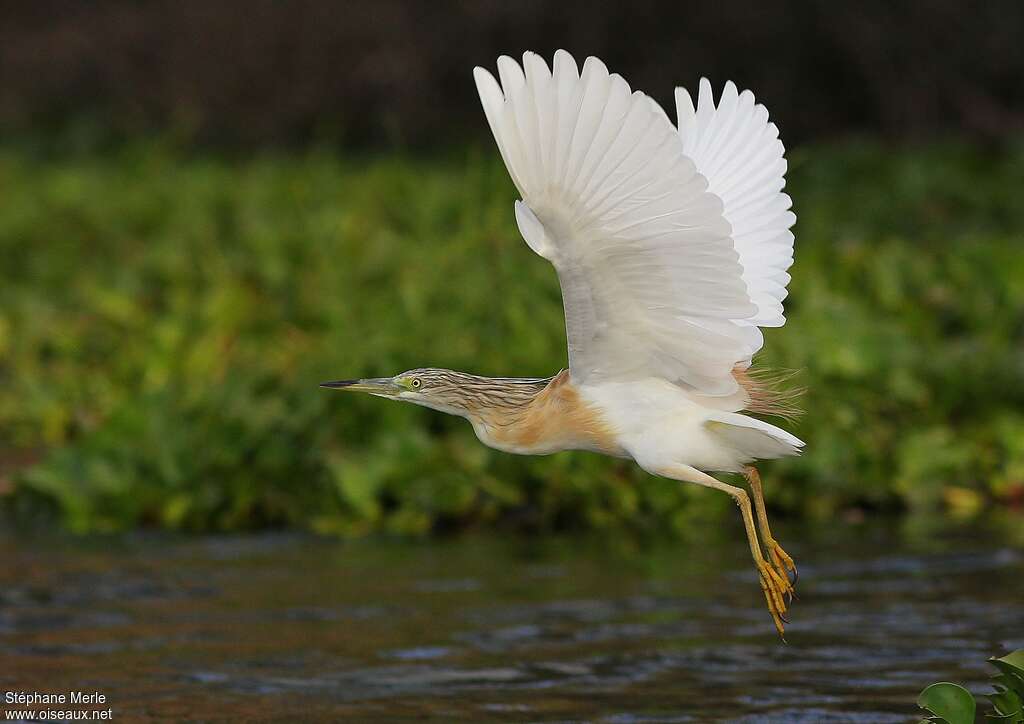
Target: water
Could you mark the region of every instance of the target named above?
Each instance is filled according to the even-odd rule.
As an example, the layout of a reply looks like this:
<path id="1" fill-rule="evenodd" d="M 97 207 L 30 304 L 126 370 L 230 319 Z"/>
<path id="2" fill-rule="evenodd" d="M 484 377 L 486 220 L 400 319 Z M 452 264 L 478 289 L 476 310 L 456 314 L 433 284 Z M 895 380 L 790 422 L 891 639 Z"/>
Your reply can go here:
<path id="1" fill-rule="evenodd" d="M 464 536 L 443 542 L 364 541 L 348 543 L 287 535 L 185 539 L 139 536 L 109 541 L 0 537 L 0 691 L 101 691 L 118 722 L 153 718 L 214 721 L 592 721 L 612 724 L 706 721 L 777 722 L 914 722 L 916 693 L 934 680 L 953 679 L 985 692 L 988 656 L 1024 646 L 1024 551 L 990 529 L 908 531 L 904 522 L 832 526 L 780 535 L 802 571 L 785 646 L 775 636 L 738 529 L 707 533 L 713 540 L 651 545 L 619 540 L 591 541 Z"/>

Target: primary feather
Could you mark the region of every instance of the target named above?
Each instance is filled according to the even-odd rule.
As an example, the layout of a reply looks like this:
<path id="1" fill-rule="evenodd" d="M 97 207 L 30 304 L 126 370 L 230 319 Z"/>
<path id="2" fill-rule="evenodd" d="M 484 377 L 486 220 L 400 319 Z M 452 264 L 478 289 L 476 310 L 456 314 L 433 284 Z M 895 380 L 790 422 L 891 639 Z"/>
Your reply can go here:
<path id="1" fill-rule="evenodd" d="M 777 127 L 768 121 L 768 113 L 763 105 L 757 104 L 750 90 L 739 93 L 732 82 L 727 82 L 716 109 L 709 80 L 701 78 L 696 109 L 687 90 L 678 87 L 675 92 L 679 133 L 685 154 L 692 159 L 708 183 L 708 190 L 722 200 L 724 217 L 729 223 L 750 299 L 759 309 L 754 317 L 739 322 L 748 326 L 777 327 L 785 323 L 782 304 L 790 278 L 786 270 L 793 264 L 793 235 L 790 230 L 796 219 L 790 209 L 792 201 L 784 192 L 786 163 Z M 757 351 L 763 343 L 756 328 L 751 330 L 751 343 Z"/>

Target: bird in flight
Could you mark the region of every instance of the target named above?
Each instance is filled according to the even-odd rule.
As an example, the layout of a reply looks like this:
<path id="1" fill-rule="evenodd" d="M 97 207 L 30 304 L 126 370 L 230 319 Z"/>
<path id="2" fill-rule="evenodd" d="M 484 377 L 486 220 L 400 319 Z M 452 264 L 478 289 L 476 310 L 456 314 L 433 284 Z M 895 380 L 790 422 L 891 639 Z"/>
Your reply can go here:
<path id="1" fill-rule="evenodd" d="M 328 382 L 322 385 L 410 402 L 468 419 L 482 443 L 517 454 L 542 455 L 565 450 L 587 450 L 632 460 L 649 473 L 724 491 L 738 504 L 767 606 L 781 637 L 796 578 L 796 565 L 771 534 L 755 460 L 798 455 L 805 443 L 781 428 L 745 413 L 787 416 L 788 398 L 750 367 L 763 342 L 761 327 L 780 327 L 793 252 L 791 198 L 783 192 L 786 163 L 777 128 L 751 94 L 727 82 L 716 106 L 708 80 L 701 79 L 696 105 L 687 90 L 676 88 L 676 126 L 652 98 L 636 90 L 592 56 L 579 68 L 570 53 L 559 50 L 550 68 L 538 54 L 526 52 L 521 66 L 509 56 L 497 59 L 498 79 L 481 67 L 473 71 L 478 93 L 502 157 L 521 198 L 513 208 L 526 245 L 555 266 L 562 291 L 568 347 L 568 368 L 549 378 L 490 378 L 437 368 L 414 369 L 392 377 Z M 752 492 L 716 479 L 709 472 L 742 473 Z"/>

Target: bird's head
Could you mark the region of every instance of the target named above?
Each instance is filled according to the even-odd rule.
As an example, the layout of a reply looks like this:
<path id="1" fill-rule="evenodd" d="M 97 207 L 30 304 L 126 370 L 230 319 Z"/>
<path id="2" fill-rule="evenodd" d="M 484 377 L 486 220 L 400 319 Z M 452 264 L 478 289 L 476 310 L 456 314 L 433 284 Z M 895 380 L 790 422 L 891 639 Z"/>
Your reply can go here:
<path id="1" fill-rule="evenodd" d="M 341 380 L 321 383 L 321 387 L 366 393 L 380 397 L 409 402 L 451 414 L 466 416 L 475 410 L 474 381 L 481 378 L 449 370 L 432 368 L 421 368 L 403 372 L 393 377 Z"/>

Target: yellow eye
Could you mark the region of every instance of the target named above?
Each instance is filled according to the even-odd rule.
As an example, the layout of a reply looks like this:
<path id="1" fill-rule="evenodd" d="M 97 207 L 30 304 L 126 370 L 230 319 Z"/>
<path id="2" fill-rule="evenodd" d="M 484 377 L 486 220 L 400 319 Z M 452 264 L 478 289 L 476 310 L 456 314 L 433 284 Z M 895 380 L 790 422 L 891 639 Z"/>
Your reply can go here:
<path id="1" fill-rule="evenodd" d="M 411 384 L 414 389 L 418 389 L 420 388 L 422 383 L 421 382 L 418 378 L 414 378 L 411 383 Z"/>

